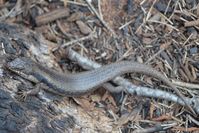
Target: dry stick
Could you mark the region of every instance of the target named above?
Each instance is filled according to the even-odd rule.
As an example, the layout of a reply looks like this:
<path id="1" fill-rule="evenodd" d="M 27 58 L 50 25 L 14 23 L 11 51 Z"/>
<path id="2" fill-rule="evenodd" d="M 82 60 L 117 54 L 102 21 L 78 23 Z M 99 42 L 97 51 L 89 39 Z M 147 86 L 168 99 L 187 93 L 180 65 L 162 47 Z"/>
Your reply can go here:
<path id="1" fill-rule="evenodd" d="M 100 18 L 103 18 L 101 10 L 101 0 L 98 0 L 98 8 L 99 12 L 98 10 Z"/>
<path id="2" fill-rule="evenodd" d="M 172 128 L 178 124 L 174 123 L 172 125 L 168 124 L 164 124 L 160 125 L 159 124 L 151 127 L 149 127 L 142 129 L 137 129 L 132 132 L 133 133 L 147 133 L 158 132 L 167 130 Z"/>
<path id="3" fill-rule="evenodd" d="M 36 17 L 35 20 L 37 26 L 38 26 L 51 22 L 64 17 L 68 17 L 69 16 L 69 12 L 68 8 L 59 8 L 61 9 L 56 9 L 52 11 L 45 13 Z"/>
<path id="4" fill-rule="evenodd" d="M 130 20 L 130 21 L 124 24 L 118 28 L 120 30 L 129 25 L 133 22 L 134 22 L 134 20 Z"/>
<path id="5" fill-rule="evenodd" d="M 0 21 L 2 21 L 6 19 L 8 17 L 12 17 L 13 18 L 22 13 L 24 9 L 25 8 L 19 8 L 19 3 L 20 5 L 21 0 L 18 0 L 14 7 L 6 14 L 0 17 Z M 29 7 L 31 8 L 35 6 L 37 4 L 33 4 Z M 43 1 L 38 1 L 37 5 L 38 4 L 42 2 Z"/>
<path id="6" fill-rule="evenodd" d="M 194 118 L 190 115 L 187 115 L 190 120 L 198 126 L 199 126 L 199 121 Z"/>
<path id="7" fill-rule="evenodd" d="M 113 29 L 109 27 L 107 23 L 103 20 L 95 9 L 92 5 L 88 0 L 85 0 L 85 1 L 88 5 L 90 8 L 88 8 L 92 10 L 90 11 L 93 11 L 97 17 L 106 28 L 112 33 L 115 38 L 117 38 L 117 36 L 113 30 L 111 30 Z"/>
<path id="8" fill-rule="evenodd" d="M 199 84 L 188 83 L 175 80 L 172 80 L 172 83 L 178 86 L 189 88 L 193 89 L 197 89 L 198 91 L 199 87 Z"/>
<path id="9" fill-rule="evenodd" d="M 72 4 L 82 6 L 87 6 L 87 4 L 84 4 L 79 2 L 71 1 L 67 1 L 67 4 Z"/>
<path id="10" fill-rule="evenodd" d="M 159 54 L 165 50 L 165 48 L 164 48 L 162 49 L 161 49 L 147 60 L 145 63 L 146 64 L 148 64 L 151 60 L 155 59 L 155 57 L 159 55 Z"/>
<path id="11" fill-rule="evenodd" d="M 199 19 L 197 19 L 197 20 L 185 22 L 184 25 L 185 27 L 198 26 L 199 24 Z"/>
<path id="12" fill-rule="evenodd" d="M 112 81 L 116 84 L 120 86 L 123 86 L 125 91 L 130 94 L 134 94 L 138 96 L 143 96 L 157 98 L 164 99 L 170 101 L 172 101 L 184 106 L 185 104 L 182 100 L 181 98 L 180 98 L 176 95 L 172 93 L 166 92 L 162 90 L 154 89 L 146 87 L 136 86 L 127 80 L 123 78 L 118 76 L 119 77 L 114 78 Z M 73 61 L 78 62 L 78 64 L 82 67 L 87 70 L 91 70 L 92 69 L 101 67 L 102 66 L 98 64 L 80 55 L 80 54 L 69 48 L 68 47 L 67 52 L 68 58 Z M 185 97 L 185 101 L 186 100 L 188 104 L 193 105 L 193 109 L 198 113 L 199 113 L 199 100 L 194 97 L 195 98 L 189 98 Z"/>
<path id="13" fill-rule="evenodd" d="M 84 36 L 84 37 L 73 40 L 70 41 L 61 45 L 62 46 L 55 47 L 53 50 L 52 48 L 52 52 L 53 52 L 59 49 L 60 48 L 64 48 L 76 43 L 89 39 L 95 37 L 94 30 L 92 33 L 87 36 Z"/>
<path id="14" fill-rule="evenodd" d="M 6 18 L 13 15 L 13 16 L 14 18 L 15 16 L 15 15 L 19 14 L 22 12 L 21 8 L 20 7 L 22 0 L 18 0 L 14 7 L 6 14 L 0 17 L 0 21 L 2 21 L 6 19 Z M 14 14 L 15 14 L 14 16 L 13 14 Z M 19 10 L 20 10 L 20 11 L 19 12 Z"/>

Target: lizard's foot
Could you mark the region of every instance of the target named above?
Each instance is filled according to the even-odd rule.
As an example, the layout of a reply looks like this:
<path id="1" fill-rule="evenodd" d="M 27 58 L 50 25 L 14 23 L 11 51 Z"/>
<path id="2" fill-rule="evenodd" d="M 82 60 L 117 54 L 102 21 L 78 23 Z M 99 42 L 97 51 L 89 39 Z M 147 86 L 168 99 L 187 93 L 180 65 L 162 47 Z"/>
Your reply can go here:
<path id="1" fill-rule="evenodd" d="M 19 89 L 17 93 L 16 94 L 15 98 L 19 100 L 20 101 L 25 101 L 27 97 L 27 96 L 31 95 L 29 96 L 37 95 L 39 93 L 40 89 L 40 84 L 36 85 L 36 88 L 34 89 L 32 89 L 28 91 L 26 91 Z"/>
<path id="2" fill-rule="evenodd" d="M 20 101 L 25 101 L 28 95 L 28 92 L 23 90 L 19 89 L 16 94 L 15 98 Z"/>

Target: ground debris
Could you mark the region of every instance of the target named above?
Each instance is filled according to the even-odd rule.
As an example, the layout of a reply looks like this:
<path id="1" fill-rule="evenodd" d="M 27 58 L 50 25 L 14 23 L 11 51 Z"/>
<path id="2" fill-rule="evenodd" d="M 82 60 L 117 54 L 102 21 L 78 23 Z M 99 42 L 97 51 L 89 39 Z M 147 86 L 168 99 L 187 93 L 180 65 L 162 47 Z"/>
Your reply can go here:
<path id="1" fill-rule="evenodd" d="M 13 57 L 25 56 L 41 63 L 50 68 L 60 71 L 66 71 L 77 72 L 93 68 L 92 64 L 87 64 L 81 65 L 67 57 L 68 55 L 67 48 L 71 48 L 80 54 L 81 57 L 86 57 L 103 65 L 122 60 L 130 60 L 152 65 L 156 69 L 162 72 L 178 86 L 180 91 L 190 99 L 198 97 L 199 69 L 198 26 L 199 22 L 198 15 L 199 10 L 197 1 L 193 0 L 187 1 L 166 1 L 162 0 L 148 1 L 118 0 L 94 0 L 89 3 L 89 0 L 65 1 L 52 0 L 54 1 L 35 0 L 29 1 L 17 0 L 19 1 L 0 1 L 0 42 L 0 112 L 1 116 L 0 125 L 0 132 L 104 132 L 144 132 L 147 130 L 155 131 L 172 132 L 198 131 L 198 122 L 196 118 L 184 108 L 168 101 L 155 98 L 152 100 L 145 98 L 133 96 L 127 96 L 126 93 L 118 94 L 111 94 L 101 87 L 97 91 L 79 98 L 65 98 L 43 91 L 37 96 L 28 97 L 25 102 L 17 101 L 15 97 L 16 92 L 20 89 L 28 90 L 34 88 L 35 84 L 5 69 L 3 65 Z M 167 88 L 161 83 L 149 77 L 141 76 L 138 74 L 128 74 L 124 76 L 137 85 L 144 85 L 153 88 Z M 113 87 L 117 86 L 113 83 Z"/>

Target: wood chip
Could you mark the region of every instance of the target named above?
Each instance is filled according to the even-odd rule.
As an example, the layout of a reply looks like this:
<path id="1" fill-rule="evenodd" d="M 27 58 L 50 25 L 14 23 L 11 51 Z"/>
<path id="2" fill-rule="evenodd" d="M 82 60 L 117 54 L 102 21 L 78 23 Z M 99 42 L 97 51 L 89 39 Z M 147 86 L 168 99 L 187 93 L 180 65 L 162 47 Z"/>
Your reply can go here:
<path id="1" fill-rule="evenodd" d="M 66 8 L 60 8 L 62 9 L 57 9 L 47 13 L 45 13 L 41 15 L 36 17 L 35 21 L 37 26 L 38 26 L 51 22 L 56 20 L 62 18 L 69 16 L 69 10 Z"/>
<path id="2" fill-rule="evenodd" d="M 86 35 L 90 34 L 92 31 L 84 22 L 80 21 L 76 21 L 76 23 L 78 26 L 81 32 L 82 33 Z"/>

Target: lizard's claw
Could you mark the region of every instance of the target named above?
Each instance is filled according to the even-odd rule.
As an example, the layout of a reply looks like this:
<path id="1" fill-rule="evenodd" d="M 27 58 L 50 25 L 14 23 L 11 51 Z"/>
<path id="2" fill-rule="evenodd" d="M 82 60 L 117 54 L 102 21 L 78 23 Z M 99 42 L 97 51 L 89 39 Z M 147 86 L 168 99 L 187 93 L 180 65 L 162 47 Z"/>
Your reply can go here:
<path id="1" fill-rule="evenodd" d="M 20 101 L 25 101 L 27 97 L 28 93 L 29 92 L 19 89 L 17 93 L 16 94 L 15 98 Z"/>
<path id="2" fill-rule="evenodd" d="M 27 96 L 31 96 L 36 95 L 39 93 L 40 89 L 40 85 L 39 83 L 35 89 L 33 89 L 26 91 L 19 89 L 17 93 L 16 94 L 15 98 L 19 100 L 20 101 L 25 101 L 27 97 Z"/>

